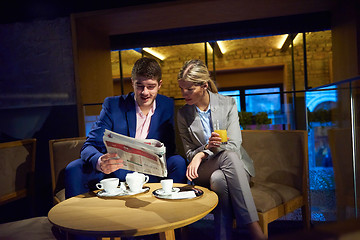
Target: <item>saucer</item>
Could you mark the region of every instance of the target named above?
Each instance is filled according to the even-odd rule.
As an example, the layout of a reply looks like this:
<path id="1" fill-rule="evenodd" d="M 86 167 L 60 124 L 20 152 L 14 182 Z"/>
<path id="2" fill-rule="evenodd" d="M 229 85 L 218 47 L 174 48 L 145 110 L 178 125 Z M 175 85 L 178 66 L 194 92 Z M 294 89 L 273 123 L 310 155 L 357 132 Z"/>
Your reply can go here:
<path id="1" fill-rule="evenodd" d="M 162 196 L 171 195 L 172 193 L 176 193 L 180 191 L 180 189 L 175 187 L 176 188 L 172 188 L 172 192 L 168 193 L 165 193 L 163 189 L 162 188 L 160 189 L 155 190 L 155 193 L 158 195 Z"/>
<path id="2" fill-rule="evenodd" d="M 98 192 L 97 191 L 97 195 L 101 197 L 109 197 L 121 195 L 121 194 L 125 192 L 121 189 L 117 189 L 115 192 L 111 192 L 111 193 L 104 191 L 106 190 L 102 190 Z"/>
<path id="3" fill-rule="evenodd" d="M 150 189 L 149 187 L 145 187 L 143 188 L 138 192 L 133 192 L 129 190 L 125 190 L 123 195 L 133 195 L 146 192 Z"/>
<path id="4" fill-rule="evenodd" d="M 173 192 L 171 194 L 163 195 L 160 193 L 164 193 L 162 189 L 163 188 L 155 190 L 152 192 L 154 196 L 161 199 L 172 200 L 191 199 L 197 198 L 202 196 L 203 195 L 203 191 L 200 189 L 193 186 L 183 186 L 185 187 L 173 188 Z"/>
<path id="5" fill-rule="evenodd" d="M 118 190 L 116 192 L 112 193 L 108 193 L 103 190 L 100 191 L 96 193 L 97 196 L 102 197 L 107 197 L 124 196 L 129 196 L 138 194 L 147 192 L 151 188 L 147 187 L 145 187 L 139 192 L 131 192 L 131 191 L 127 189 L 125 190 L 118 188 Z"/>

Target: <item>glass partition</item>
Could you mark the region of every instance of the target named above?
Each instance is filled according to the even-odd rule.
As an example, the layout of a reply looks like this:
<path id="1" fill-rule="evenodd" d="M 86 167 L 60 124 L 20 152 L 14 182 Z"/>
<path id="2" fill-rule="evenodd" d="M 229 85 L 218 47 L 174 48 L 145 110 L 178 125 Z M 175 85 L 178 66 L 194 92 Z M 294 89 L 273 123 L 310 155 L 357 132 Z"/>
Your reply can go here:
<path id="1" fill-rule="evenodd" d="M 358 188 L 360 177 L 357 164 L 359 157 L 359 147 L 358 143 L 359 135 L 359 123 L 357 114 L 355 110 L 359 108 L 359 90 L 360 82 L 358 78 L 353 80 L 307 91 L 308 128 L 309 134 L 309 153 L 310 185 L 312 209 L 323 216 L 325 220 L 343 220 L 357 217 L 359 204 L 357 199 L 359 195 Z"/>

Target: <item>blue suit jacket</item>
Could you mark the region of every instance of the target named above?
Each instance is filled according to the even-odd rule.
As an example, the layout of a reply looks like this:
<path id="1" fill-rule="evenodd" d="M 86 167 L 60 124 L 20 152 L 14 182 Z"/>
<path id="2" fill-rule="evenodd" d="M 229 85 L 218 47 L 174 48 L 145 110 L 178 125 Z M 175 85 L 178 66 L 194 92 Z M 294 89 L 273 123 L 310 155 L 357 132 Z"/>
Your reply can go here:
<path id="1" fill-rule="evenodd" d="M 136 110 L 135 106 L 134 93 L 130 93 L 126 95 L 105 98 L 102 108 L 99 119 L 93 126 L 81 151 L 81 158 L 86 162 L 90 162 L 95 170 L 96 168 L 97 159 L 107 151 L 103 142 L 103 136 L 105 129 L 107 129 L 131 137 L 135 137 L 136 131 Z M 147 138 L 150 139 L 156 139 L 164 143 L 166 147 L 166 156 L 168 157 L 174 154 L 176 149 L 175 141 L 174 122 L 174 103 L 172 99 L 158 94 L 156 98 L 156 108 L 152 117 Z"/>

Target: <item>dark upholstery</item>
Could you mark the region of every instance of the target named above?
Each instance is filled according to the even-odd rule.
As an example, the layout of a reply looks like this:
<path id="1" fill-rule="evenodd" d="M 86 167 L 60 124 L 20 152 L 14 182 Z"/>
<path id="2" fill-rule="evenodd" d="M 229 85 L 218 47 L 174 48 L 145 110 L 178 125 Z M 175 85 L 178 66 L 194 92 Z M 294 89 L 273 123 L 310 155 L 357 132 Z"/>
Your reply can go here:
<path id="1" fill-rule="evenodd" d="M 1 184 L 0 193 L 0 205 L 12 201 L 28 196 L 32 188 L 34 171 L 35 167 L 36 145 L 36 139 L 25 139 L 27 140 L 22 140 L 4 143 L 0 143 L 0 180 Z"/>
<path id="2" fill-rule="evenodd" d="M 304 151 L 305 143 L 304 135 L 303 131 L 251 130 L 242 130 L 243 144 L 249 155 L 253 159 L 256 172 L 256 176 L 252 179 L 253 183 L 252 190 L 257 208 L 258 212 L 265 212 L 302 194 L 303 190 L 303 174 L 307 172 L 304 171 L 304 162 L 307 158 Z"/>
<path id="3" fill-rule="evenodd" d="M 61 239 L 54 237 L 60 235 L 55 233 L 59 231 L 55 229 L 54 230 L 52 225 L 49 221 L 47 217 L 36 217 L 32 218 L 1 224 L 0 225 L 0 239 L 7 240 L 21 240 L 26 239 L 33 240 L 33 239 L 40 240 Z"/>
<path id="4" fill-rule="evenodd" d="M 260 225 L 267 236 L 268 232 L 268 223 L 269 223 L 293 211 L 298 208 L 302 207 L 303 220 L 306 228 L 310 228 L 310 215 L 308 199 L 308 161 L 307 132 L 303 130 L 242 130 L 242 143 L 247 152 L 254 162 L 255 172 L 256 176 L 251 179 L 251 189 L 255 204 L 258 212 Z M 183 150 L 180 138 L 177 131 L 176 141 L 178 149 Z"/>
<path id="5" fill-rule="evenodd" d="M 49 142 L 50 156 L 51 167 L 52 181 L 52 186 L 54 198 L 54 204 L 65 200 L 65 167 L 72 161 L 80 158 L 80 151 L 87 137 L 78 137 L 76 138 L 70 138 L 50 140 Z"/>
<path id="6" fill-rule="evenodd" d="M 309 228 L 310 220 L 310 216 L 308 200 L 308 179 L 307 132 L 302 130 L 242 130 L 243 145 L 249 155 L 253 159 L 256 175 L 251 180 L 251 189 L 259 217 L 259 222 L 266 236 L 268 232 L 267 224 L 301 207 L 304 221 L 306 228 Z"/>

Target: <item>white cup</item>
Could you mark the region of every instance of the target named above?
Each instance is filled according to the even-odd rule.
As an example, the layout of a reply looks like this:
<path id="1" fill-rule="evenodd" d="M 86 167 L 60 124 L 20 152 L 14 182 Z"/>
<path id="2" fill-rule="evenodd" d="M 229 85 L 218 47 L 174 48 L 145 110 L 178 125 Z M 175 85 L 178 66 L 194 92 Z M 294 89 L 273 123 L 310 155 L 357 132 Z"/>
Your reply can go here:
<path id="1" fill-rule="evenodd" d="M 173 179 L 164 179 L 160 181 L 162 186 L 162 188 L 165 194 L 170 194 L 172 192 L 173 186 Z"/>
<path id="2" fill-rule="evenodd" d="M 96 186 L 98 189 L 102 189 L 106 192 L 108 193 L 112 193 L 116 192 L 117 188 L 119 184 L 119 178 L 105 178 L 107 179 L 102 179 L 98 184 L 97 182 Z"/>
<path id="3" fill-rule="evenodd" d="M 137 193 L 141 192 L 142 189 L 144 184 L 148 182 L 149 178 L 149 176 L 136 172 L 132 172 L 134 173 L 128 173 L 126 176 L 126 182 L 128 185 L 131 192 Z"/>

